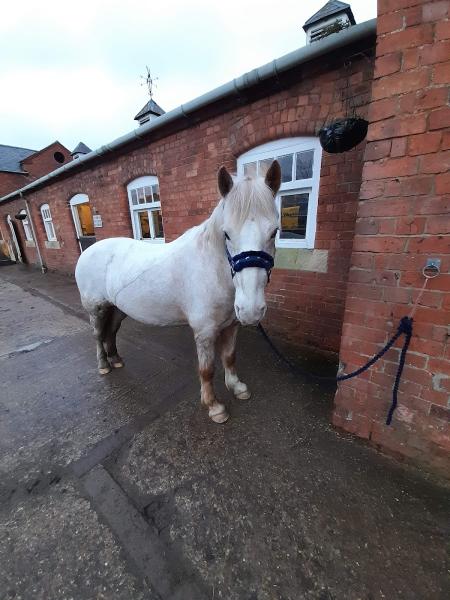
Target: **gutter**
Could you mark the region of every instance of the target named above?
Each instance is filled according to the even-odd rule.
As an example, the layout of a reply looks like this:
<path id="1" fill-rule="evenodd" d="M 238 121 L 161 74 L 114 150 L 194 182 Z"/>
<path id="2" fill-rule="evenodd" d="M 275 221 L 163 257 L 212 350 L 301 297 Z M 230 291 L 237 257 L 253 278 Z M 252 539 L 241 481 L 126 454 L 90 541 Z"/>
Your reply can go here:
<path id="1" fill-rule="evenodd" d="M 61 167 L 23 187 L 0 198 L 0 203 L 13 199 L 20 194 L 41 186 L 67 172 L 84 166 L 94 160 L 107 155 L 135 141 L 149 137 L 153 132 L 167 125 L 178 121 L 190 123 L 190 115 L 217 102 L 234 97 L 237 101 L 242 100 L 242 93 L 281 74 L 301 65 L 316 59 L 371 36 L 376 37 L 376 19 L 372 19 L 331 35 L 321 40 L 300 48 L 273 61 L 253 70 L 186 103 L 164 114 L 154 121 L 140 127 Z"/>

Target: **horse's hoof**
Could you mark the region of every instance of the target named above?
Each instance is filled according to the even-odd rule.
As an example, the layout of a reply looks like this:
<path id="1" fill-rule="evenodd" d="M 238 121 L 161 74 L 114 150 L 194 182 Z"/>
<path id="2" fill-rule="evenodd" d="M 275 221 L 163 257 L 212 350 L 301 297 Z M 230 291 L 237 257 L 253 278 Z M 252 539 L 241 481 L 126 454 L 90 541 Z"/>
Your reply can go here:
<path id="1" fill-rule="evenodd" d="M 210 418 L 216 423 L 222 424 L 226 422 L 229 418 L 229 414 L 226 409 L 224 405 L 220 404 L 216 404 L 213 406 L 211 406 L 208 412 Z"/>
<path id="2" fill-rule="evenodd" d="M 226 411 L 218 414 L 212 415 L 210 415 L 211 420 L 215 422 L 216 423 L 221 424 L 226 423 L 229 419 L 230 415 Z"/>
<path id="3" fill-rule="evenodd" d="M 245 391 L 236 395 L 236 398 L 242 400 L 247 400 L 251 398 L 251 392 L 248 390 Z"/>
<path id="4" fill-rule="evenodd" d="M 105 367 L 107 368 L 99 368 L 98 370 L 99 374 L 104 375 L 105 375 L 111 372 L 111 368 L 109 367 Z"/>
<path id="5" fill-rule="evenodd" d="M 120 361 L 118 362 L 112 362 L 111 364 L 113 368 L 122 368 L 124 365 L 124 363 Z"/>

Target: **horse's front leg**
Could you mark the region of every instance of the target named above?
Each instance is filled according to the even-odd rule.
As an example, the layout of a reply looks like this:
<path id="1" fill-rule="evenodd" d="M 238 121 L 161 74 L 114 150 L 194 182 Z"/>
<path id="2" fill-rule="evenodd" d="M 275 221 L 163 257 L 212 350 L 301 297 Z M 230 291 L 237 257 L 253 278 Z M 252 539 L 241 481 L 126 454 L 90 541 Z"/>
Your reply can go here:
<path id="1" fill-rule="evenodd" d="M 225 383 L 227 388 L 239 399 L 249 399 L 251 395 L 246 384 L 240 381 L 236 371 L 235 363 L 236 361 L 236 344 L 239 325 L 238 323 L 233 323 L 222 330 L 219 336 L 218 342 L 221 358 L 225 373 Z"/>
<path id="2" fill-rule="evenodd" d="M 217 423 L 224 423 L 229 419 L 229 415 L 224 405 L 218 402 L 215 396 L 213 386 L 214 368 L 215 348 L 216 336 L 206 336 L 199 334 L 195 334 L 195 338 L 197 349 L 199 365 L 199 370 L 201 389 L 201 401 L 204 406 L 208 408 L 208 413 L 211 419 Z"/>

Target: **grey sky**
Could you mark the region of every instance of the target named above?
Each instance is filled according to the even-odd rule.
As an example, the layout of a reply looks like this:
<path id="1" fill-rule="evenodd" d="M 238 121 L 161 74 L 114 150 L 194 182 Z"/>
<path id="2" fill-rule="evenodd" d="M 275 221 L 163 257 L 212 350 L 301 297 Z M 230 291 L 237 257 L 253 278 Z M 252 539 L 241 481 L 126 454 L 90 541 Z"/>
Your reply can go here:
<path id="1" fill-rule="evenodd" d="M 147 101 L 146 88 L 140 85 L 147 63 L 158 78 L 154 99 L 167 111 L 243 73 L 304 45 L 305 37 L 301 26 L 327 0 L 283 0 L 267 3 L 262 0 L 231 0 L 217 3 L 212 0 L 166 0 L 152 3 L 147 0 L 77 0 L 71 3 L 49 0 L 3 1 L 0 24 L 0 143 L 39 149 L 56 139 L 71 149 L 81 140 L 93 149 L 136 127 L 133 117 Z M 351 4 L 357 23 L 376 17 L 376 0 L 352 0 Z"/>

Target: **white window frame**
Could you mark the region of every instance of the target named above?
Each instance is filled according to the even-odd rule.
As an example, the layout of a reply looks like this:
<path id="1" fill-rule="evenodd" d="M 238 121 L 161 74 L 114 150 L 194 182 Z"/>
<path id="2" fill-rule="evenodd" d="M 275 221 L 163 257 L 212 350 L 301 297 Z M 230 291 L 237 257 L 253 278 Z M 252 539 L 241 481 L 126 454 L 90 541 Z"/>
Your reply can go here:
<path id="1" fill-rule="evenodd" d="M 155 230 L 152 215 L 149 214 L 158 210 L 162 213 L 160 201 L 154 202 L 149 202 L 137 204 L 133 204 L 132 199 L 132 191 L 140 188 L 158 185 L 158 191 L 159 189 L 159 182 L 157 176 L 142 176 L 130 182 L 127 186 L 128 199 L 134 239 L 152 243 L 165 243 L 165 238 L 159 238 L 155 237 Z M 150 232 L 151 238 L 141 238 L 141 230 L 138 213 L 143 211 L 147 211 L 149 220 Z M 163 224 L 163 233 L 164 231 L 164 222 Z"/>
<path id="2" fill-rule="evenodd" d="M 307 218 L 305 239 L 281 239 L 278 231 L 276 238 L 276 248 L 304 248 L 313 249 L 315 241 L 317 216 L 317 212 L 320 178 L 322 151 L 318 138 L 312 136 L 280 139 L 261 145 L 245 153 L 238 158 L 237 167 L 238 177 L 244 177 L 244 164 L 267 159 L 272 159 L 293 153 L 293 178 L 295 174 L 295 153 L 310 150 L 314 150 L 312 177 L 308 179 L 294 180 L 281 184 L 279 192 L 275 199 L 280 219 L 281 213 L 280 209 L 281 195 L 309 193 Z"/>
<path id="3" fill-rule="evenodd" d="M 46 235 L 49 242 L 57 241 L 56 233 L 54 227 L 52 218 L 50 208 L 48 204 L 43 204 L 40 208 L 41 215 L 43 222 Z"/>
<path id="4" fill-rule="evenodd" d="M 26 215 L 26 218 L 22 220 L 22 224 L 25 236 L 26 241 L 33 242 L 34 242 L 34 239 L 32 233 L 31 227 L 29 222 L 27 213 L 25 209 L 22 209 L 19 214 L 22 215 Z"/>

